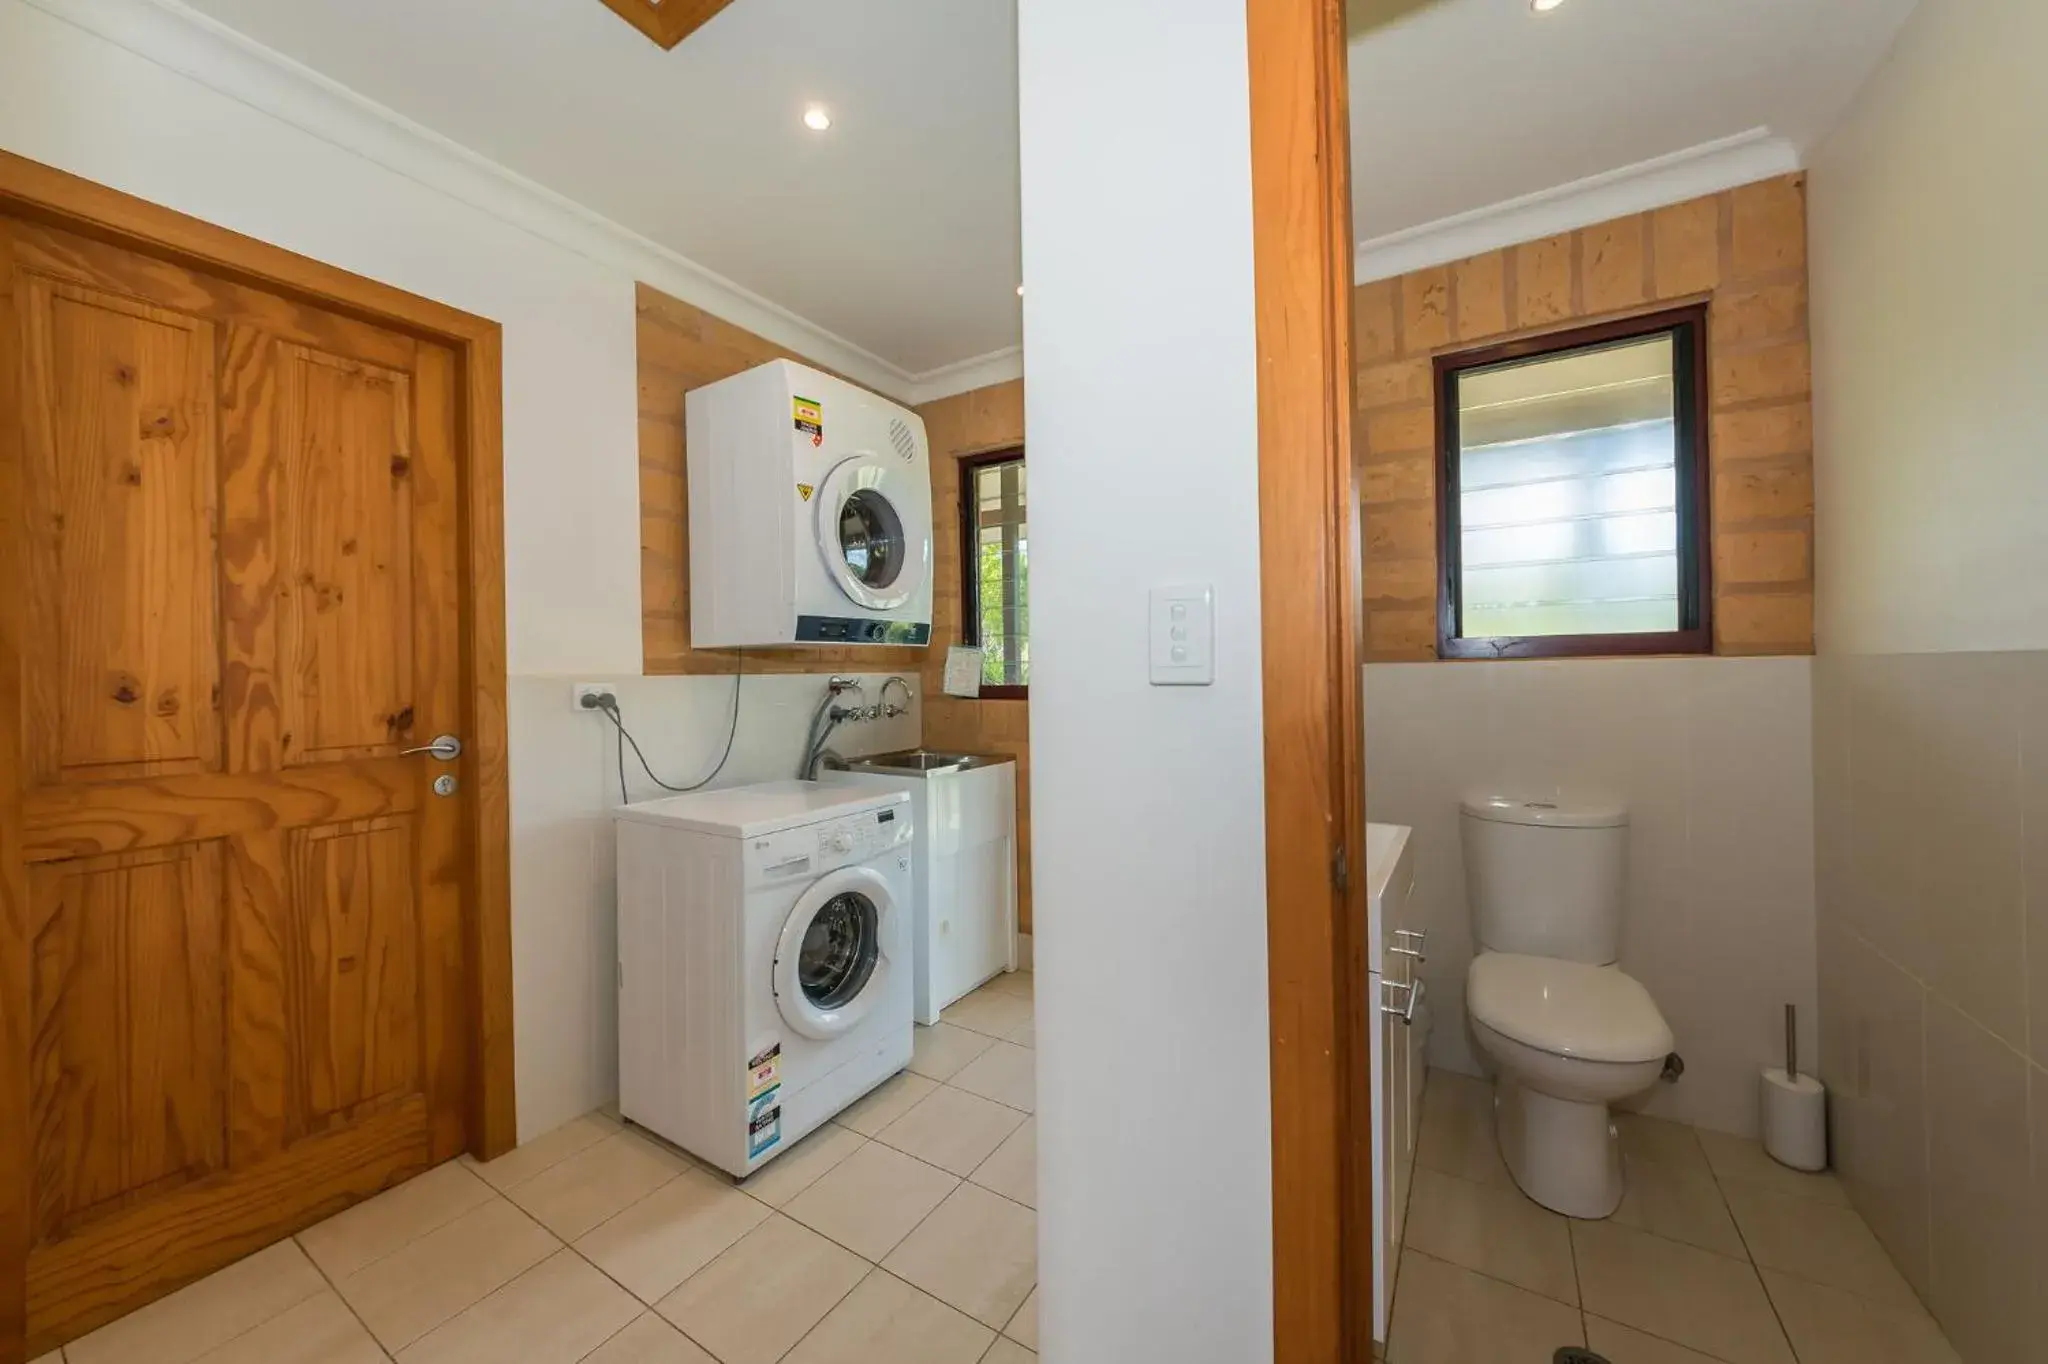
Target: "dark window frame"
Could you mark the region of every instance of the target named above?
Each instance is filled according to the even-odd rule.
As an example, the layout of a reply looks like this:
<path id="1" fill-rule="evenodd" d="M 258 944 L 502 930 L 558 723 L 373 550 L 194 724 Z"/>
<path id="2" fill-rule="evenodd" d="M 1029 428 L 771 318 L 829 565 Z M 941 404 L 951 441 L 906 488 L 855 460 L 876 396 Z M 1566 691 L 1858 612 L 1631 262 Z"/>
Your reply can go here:
<path id="1" fill-rule="evenodd" d="M 1025 460 L 1025 448 L 1018 445 L 963 456 L 957 461 L 960 481 L 961 625 L 962 643 L 970 648 L 981 644 L 978 521 L 979 510 L 976 489 L 979 471 L 991 467 Z M 979 693 L 980 700 L 1024 700 L 1028 698 L 1028 684 L 991 684 L 983 681 Z"/>
<path id="2" fill-rule="evenodd" d="M 1705 303 L 1558 331 L 1434 357 L 1434 391 L 1437 407 L 1438 655 L 1446 659 L 1476 659 L 1699 654 L 1713 653 L 1713 602 L 1709 470 L 1709 306 Z M 1593 346 L 1635 340 L 1667 332 L 1673 335 L 1675 458 L 1680 629 L 1664 632 L 1466 638 L 1460 635 L 1461 536 L 1457 380 L 1462 373 L 1519 360 L 1531 360 Z"/>

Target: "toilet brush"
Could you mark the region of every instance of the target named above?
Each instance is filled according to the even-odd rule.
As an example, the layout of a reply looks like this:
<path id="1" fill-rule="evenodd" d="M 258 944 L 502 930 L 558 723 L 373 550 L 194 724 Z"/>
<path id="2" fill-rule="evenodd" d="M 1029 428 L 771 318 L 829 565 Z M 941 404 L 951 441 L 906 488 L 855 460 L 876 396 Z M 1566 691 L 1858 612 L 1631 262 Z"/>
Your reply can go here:
<path id="1" fill-rule="evenodd" d="M 1807 1171 L 1822 1170 L 1827 1162 L 1825 1089 L 1816 1077 L 1799 1074 L 1796 1007 L 1788 1003 L 1785 1007 L 1785 1067 L 1763 1070 L 1760 1085 L 1761 1122 L 1764 1148 L 1774 1159 L 1792 1168 Z"/>

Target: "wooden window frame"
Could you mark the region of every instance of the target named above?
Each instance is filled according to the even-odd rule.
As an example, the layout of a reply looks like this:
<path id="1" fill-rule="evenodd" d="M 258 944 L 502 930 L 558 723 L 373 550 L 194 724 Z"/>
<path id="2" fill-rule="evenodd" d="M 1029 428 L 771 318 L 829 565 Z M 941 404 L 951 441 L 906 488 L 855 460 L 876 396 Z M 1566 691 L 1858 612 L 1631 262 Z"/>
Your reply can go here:
<path id="1" fill-rule="evenodd" d="M 963 456 L 959 458 L 961 530 L 961 635 L 964 646 L 973 647 L 981 644 L 978 563 L 978 500 L 976 496 L 977 474 L 983 469 L 1012 462 L 1025 463 L 1025 448 L 1019 445 Z M 978 695 L 983 700 L 1024 700 L 1028 698 L 1028 684 L 983 684 Z"/>
<path id="2" fill-rule="evenodd" d="M 1438 564 L 1438 655 L 1447 659 L 1479 659 L 1705 654 L 1713 653 L 1709 454 L 1709 305 L 1701 304 L 1582 326 L 1434 357 L 1434 391 L 1437 408 Z M 1666 332 L 1673 334 L 1680 628 L 1674 631 L 1533 636 L 1465 637 L 1460 634 L 1461 549 L 1457 380 L 1463 373 L 1504 363 L 1545 357 L 1588 347 L 1645 338 Z"/>

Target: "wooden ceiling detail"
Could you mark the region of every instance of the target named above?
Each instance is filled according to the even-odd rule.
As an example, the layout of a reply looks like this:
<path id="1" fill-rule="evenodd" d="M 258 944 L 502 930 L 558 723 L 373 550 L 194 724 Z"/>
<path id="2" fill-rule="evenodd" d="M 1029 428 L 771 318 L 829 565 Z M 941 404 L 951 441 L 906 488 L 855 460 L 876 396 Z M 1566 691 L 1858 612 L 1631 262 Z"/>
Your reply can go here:
<path id="1" fill-rule="evenodd" d="M 606 6 L 664 49 L 671 49 L 723 10 L 733 0 L 601 0 Z"/>

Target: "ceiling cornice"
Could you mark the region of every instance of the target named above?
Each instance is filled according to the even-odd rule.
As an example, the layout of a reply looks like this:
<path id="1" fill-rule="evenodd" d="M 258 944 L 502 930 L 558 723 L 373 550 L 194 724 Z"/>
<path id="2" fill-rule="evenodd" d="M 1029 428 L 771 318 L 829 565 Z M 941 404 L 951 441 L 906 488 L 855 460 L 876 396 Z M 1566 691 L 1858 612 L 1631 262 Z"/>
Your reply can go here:
<path id="1" fill-rule="evenodd" d="M 675 252 L 548 189 L 175 0 L 27 0 L 47 13 L 305 132 L 604 266 L 684 300 L 898 401 L 917 404 L 975 386 L 989 355 L 917 374 L 906 370 Z"/>
<path id="2" fill-rule="evenodd" d="M 1795 144 L 1763 127 L 1490 206 L 1357 243 L 1355 278 L 1360 282 L 1392 277 L 1725 190 L 1799 169 L 1802 162 Z"/>

